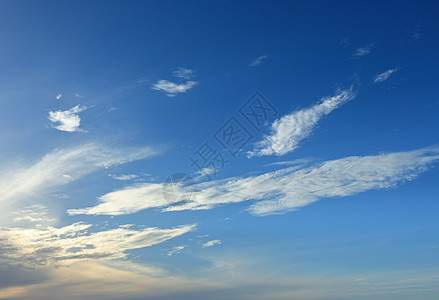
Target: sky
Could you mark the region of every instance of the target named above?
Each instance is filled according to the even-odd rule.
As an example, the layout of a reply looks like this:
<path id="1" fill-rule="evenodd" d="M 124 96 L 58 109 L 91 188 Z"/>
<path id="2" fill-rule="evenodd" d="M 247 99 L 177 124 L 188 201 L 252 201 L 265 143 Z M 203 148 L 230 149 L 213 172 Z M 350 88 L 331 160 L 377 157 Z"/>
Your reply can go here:
<path id="1" fill-rule="evenodd" d="M 196 1 L 28 1 L 0 1 L 0 299 L 100 299 L 438 299 L 439 295 L 439 167 L 439 76 L 439 5 L 437 1 Z"/>

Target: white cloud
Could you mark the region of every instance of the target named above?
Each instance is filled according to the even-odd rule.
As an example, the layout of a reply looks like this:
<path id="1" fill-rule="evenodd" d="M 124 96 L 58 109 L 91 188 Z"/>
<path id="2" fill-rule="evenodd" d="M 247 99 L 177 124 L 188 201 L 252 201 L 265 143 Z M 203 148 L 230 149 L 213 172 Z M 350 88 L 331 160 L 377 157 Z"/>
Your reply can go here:
<path id="1" fill-rule="evenodd" d="M 354 54 L 352 54 L 352 58 L 356 58 L 364 56 L 370 54 L 373 47 L 373 44 L 368 44 L 370 45 L 365 45 L 367 46 L 357 48 Z"/>
<path id="2" fill-rule="evenodd" d="M 158 153 L 149 147 L 125 148 L 120 148 L 110 147 L 100 144 L 93 143 L 71 148 L 53 150 L 38 161 L 21 167 L 9 168 L 4 167 L 3 173 L 0 177 L 0 204 L 6 205 L 22 198 L 31 199 L 34 197 L 41 197 L 48 191 L 75 180 L 96 170 L 126 163 L 132 161 L 149 157 Z"/>
<path id="3" fill-rule="evenodd" d="M 132 186 L 109 193 L 99 198 L 101 203 L 94 207 L 70 210 L 69 214 L 103 214 L 116 215 L 134 213 L 147 208 L 162 207 L 164 211 L 196 210 L 211 209 L 221 204 L 234 203 L 249 201 L 254 202 L 248 210 L 254 215 L 264 215 L 287 212 L 307 205 L 324 198 L 343 197 L 371 190 L 391 188 L 406 181 L 412 180 L 421 173 L 429 169 L 431 165 L 439 160 L 439 147 L 431 147 L 412 151 L 360 157 L 356 156 L 329 161 L 298 170 L 296 166 L 267 173 L 258 176 L 229 178 L 221 181 L 215 181 L 200 183 L 193 192 L 194 196 L 183 203 L 171 204 L 165 201 L 161 193 L 162 185 L 154 183 L 146 183 Z M 182 188 L 181 193 L 185 192 Z"/>
<path id="4" fill-rule="evenodd" d="M 171 97 L 175 96 L 179 93 L 184 93 L 195 86 L 198 83 L 194 81 L 188 81 L 185 83 L 179 84 L 166 80 L 158 80 L 157 83 L 153 84 L 152 89 L 156 90 L 160 90 L 165 92 L 167 96 Z"/>
<path id="5" fill-rule="evenodd" d="M 197 173 L 202 176 L 206 176 L 208 175 L 215 174 L 218 170 L 219 172 L 219 168 L 213 167 L 207 168 L 208 167 L 204 168 L 201 168 Z"/>
<path id="6" fill-rule="evenodd" d="M 221 243 L 221 241 L 217 239 L 216 240 L 212 240 L 207 242 L 201 245 L 204 247 L 209 247 L 217 245 L 220 245 Z"/>
<path id="7" fill-rule="evenodd" d="M 249 65 L 249 67 L 254 67 L 260 65 L 267 56 L 265 55 L 261 55 L 263 56 L 260 56 L 253 60 Z"/>
<path id="8" fill-rule="evenodd" d="M 251 200 L 256 202 L 249 209 L 252 214 L 259 215 L 265 215 L 284 212 L 297 209 L 324 198 L 337 197 L 343 197 L 374 189 L 384 189 L 394 187 L 403 182 L 414 179 L 417 175 L 426 170 L 435 162 L 439 160 L 439 147 L 432 147 L 413 151 L 392 153 L 374 156 L 356 157 L 350 157 L 326 162 L 307 168 L 298 170 L 294 167 L 280 170 L 253 177 L 241 178 L 233 178 L 220 182 L 215 182 L 198 185 L 199 191 L 192 203 L 185 203 L 179 206 L 171 206 L 166 210 L 203 209 L 209 209 L 223 203 L 233 203 Z"/>
<path id="9" fill-rule="evenodd" d="M 74 93 L 74 97 L 78 98 L 82 98 L 82 96 L 78 93 Z"/>
<path id="10" fill-rule="evenodd" d="M 73 260 L 100 259 L 116 259 L 126 257 L 126 250 L 148 247 L 182 235 L 195 229 L 195 225 L 187 225 L 175 227 L 170 229 L 150 228 L 138 230 L 127 228 L 122 226 L 114 229 L 104 231 L 90 232 L 93 226 L 80 222 L 60 228 L 51 227 L 41 228 L 1 228 L 0 233 L 0 238 L 2 241 L 2 246 L 11 250 L 2 253 L 1 257 L 11 260 L 19 260 L 23 263 L 30 264 L 54 264 L 59 261 Z"/>
<path id="11" fill-rule="evenodd" d="M 264 166 L 288 166 L 286 165 L 294 166 L 292 165 L 298 166 L 302 166 L 306 164 L 311 162 L 314 159 L 312 158 L 300 158 L 302 159 L 298 159 L 290 161 L 280 161 L 267 164 Z"/>
<path id="12" fill-rule="evenodd" d="M 77 114 L 87 109 L 87 107 L 78 105 L 66 111 L 50 111 L 48 119 L 54 123 L 61 123 L 57 125 L 51 125 L 56 129 L 63 131 L 70 132 L 74 132 L 83 131 L 79 128 L 81 119 Z"/>
<path id="13" fill-rule="evenodd" d="M 17 216 L 13 220 L 15 224 L 19 224 L 23 226 L 30 224 L 36 224 L 37 226 L 46 225 L 52 224 L 55 220 L 50 216 L 48 208 L 44 205 L 40 204 L 34 204 L 17 211 L 12 214 Z"/>
<path id="14" fill-rule="evenodd" d="M 116 176 L 118 175 L 109 174 L 109 176 L 117 180 L 119 180 L 123 181 L 135 179 L 139 177 L 139 176 L 134 174 L 130 175 L 120 175 Z"/>
<path id="15" fill-rule="evenodd" d="M 254 150 L 249 152 L 249 156 L 279 155 L 278 156 L 286 154 L 297 148 L 302 140 L 309 136 L 319 120 L 334 110 L 350 100 L 355 98 L 356 94 L 351 86 L 351 89 L 339 91 L 335 96 L 323 98 L 320 103 L 306 109 L 296 111 L 273 122 L 270 135 L 264 137 L 264 139 L 257 144 Z"/>
<path id="16" fill-rule="evenodd" d="M 176 246 L 166 254 L 169 256 L 171 256 L 175 254 L 181 253 L 182 250 L 185 249 L 185 246 Z"/>
<path id="17" fill-rule="evenodd" d="M 61 94 L 57 94 L 56 98 L 57 100 L 61 99 L 62 95 Z"/>
<path id="18" fill-rule="evenodd" d="M 195 71 L 190 69 L 184 68 L 180 68 L 177 70 L 173 71 L 173 75 L 178 78 L 180 78 L 188 80 L 194 77 L 195 75 Z"/>
<path id="19" fill-rule="evenodd" d="M 398 70 L 396 69 L 391 69 L 379 74 L 374 78 L 374 82 L 377 83 L 382 82 L 388 79 L 392 73 L 396 72 Z"/>
<path id="20" fill-rule="evenodd" d="M 68 210 L 68 214 L 73 215 L 83 214 L 100 215 L 118 215 L 134 213 L 140 210 L 156 207 L 160 207 L 169 204 L 163 197 L 163 185 L 156 183 L 145 183 L 143 184 L 138 184 L 108 193 L 100 197 L 99 198 L 99 204 L 93 207 L 78 209 L 72 209 Z"/>

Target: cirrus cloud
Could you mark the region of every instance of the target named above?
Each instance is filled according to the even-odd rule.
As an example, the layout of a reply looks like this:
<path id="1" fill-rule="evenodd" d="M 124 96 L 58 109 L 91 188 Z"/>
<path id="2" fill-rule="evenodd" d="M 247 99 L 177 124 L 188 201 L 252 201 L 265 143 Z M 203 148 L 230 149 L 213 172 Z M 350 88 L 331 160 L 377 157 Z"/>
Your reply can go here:
<path id="1" fill-rule="evenodd" d="M 296 149 L 301 141 L 310 135 L 317 124 L 319 120 L 350 100 L 356 97 L 356 93 L 351 86 L 350 89 L 338 91 L 335 96 L 322 98 L 321 103 L 315 105 L 309 108 L 296 111 L 290 114 L 286 115 L 275 121 L 271 126 L 271 134 L 264 137 L 264 139 L 257 144 L 254 150 L 249 152 L 249 156 L 258 156 L 275 155 L 279 156 L 284 155 Z"/>
<path id="2" fill-rule="evenodd" d="M 374 79 L 374 83 L 377 83 L 382 82 L 388 79 L 393 73 L 397 71 L 397 69 L 390 69 L 386 71 L 377 75 Z"/>
<path id="3" fill-rule="evenodd" d="M 193 196 L 182 203 L 169 203 L 163 198 L 161 185 L 156 183 L 146 183 L 129 186 L 104 195 L 99 198 L 101 203 L 95 206 L 82 209 L 68 210 L 69 214 L 117 215 L 134 213 L 149 208 L 163 207 L 163 211 L 204 210 L 215 208 L 217 205 L 253 201 L 249 208 L 250 213 L 256 215 L 266 215 L 282 213 L 300 208 L 325 198 L 344 197 L 372 190 L 387 189 L 415 179 L 418 175 L 426 171 L 439 160 L 439 147 L 435 146 L 406 152 L 397 152 L 372 156 L 354 156 L 328 161 L 308 167 L 298 169 L 296 166 L 262 174 L 258 176 L 238 177 L 229 178 L 219 181 L 214 181 L 197 184 L 192 192 Z M 182 187 L 176 186 L 183 195 L 186 191 Z"/>

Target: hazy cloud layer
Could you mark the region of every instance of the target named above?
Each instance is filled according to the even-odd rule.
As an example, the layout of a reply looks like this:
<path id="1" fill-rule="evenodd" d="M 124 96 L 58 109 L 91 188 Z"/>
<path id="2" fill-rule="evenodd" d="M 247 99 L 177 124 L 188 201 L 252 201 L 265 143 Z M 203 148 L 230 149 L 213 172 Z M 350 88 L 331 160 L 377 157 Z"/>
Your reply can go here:
<path id="1" fill-rule="evenodd" d="M 341 275 L 334 272 L 313 272 L 304 274 L 297 271 L 291 273 L 287 276 L 264 269 L 263 275 L 258 274 L 258 267 L 268 258 L 260 257 L 259 261 L 249 260 L 247 253 L 234 259 L 221 257 L 208 261 L 213 267 L 207 272 L 203 272 L 196 277 L 186 277 L 175 275 L 169 275 L 167 271 L 161 268 L 142 265 L 129 261 L 70 261 L 69 267 L 28 269 L 23 270 L 19 273 L 14 269 L 6 269 L 6 281 L 14 280 L 15 285 L 10 284 L 0 288 L 0 298 L 13 298 L 23 300 L 36 300 L 59 299 L 61 294 L 63 299 L 130 300 L 149 299 L 153 300 L 180 299 L 184 300 L 203 299 L 221 300 L 226 299 L 261 300 L 272 299 L 342 299 L 346 298 L 351 299 L 364 295 L 368 299 L 380 299 L 389 295 L 404 299 L 404 292 L 409 291 L 420 299 L 431 299 L 429 291 L 436 290 L 439 279 L 437 269 L 397 271 L 384 270 L 378 273 L 355 272 L 347 275 Z M 0 268 L 5 268 L 3 264 Z"/>

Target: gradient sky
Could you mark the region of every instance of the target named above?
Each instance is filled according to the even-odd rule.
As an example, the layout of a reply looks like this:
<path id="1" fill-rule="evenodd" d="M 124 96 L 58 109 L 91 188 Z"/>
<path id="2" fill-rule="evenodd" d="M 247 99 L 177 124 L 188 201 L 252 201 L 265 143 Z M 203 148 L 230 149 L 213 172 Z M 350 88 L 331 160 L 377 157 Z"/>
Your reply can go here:
<path id="1" fill-rule="evenodd" d="M 439 299 L 439 186 L 439 76 L 439 5 L 437 1 L 238 1 L 28 1 L 0 1 L 0 299 L 84 299 Z"/>

